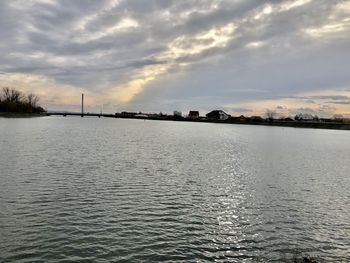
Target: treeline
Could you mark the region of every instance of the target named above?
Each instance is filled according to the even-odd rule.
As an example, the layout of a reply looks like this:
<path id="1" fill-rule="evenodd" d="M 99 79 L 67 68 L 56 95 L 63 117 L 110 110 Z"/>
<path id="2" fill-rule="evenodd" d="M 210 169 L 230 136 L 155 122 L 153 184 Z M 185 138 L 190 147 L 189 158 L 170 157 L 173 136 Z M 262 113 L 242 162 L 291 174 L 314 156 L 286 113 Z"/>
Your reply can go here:
<path id="1" fill-rule="evenodd" d="M 26 113 L 41 113 L 46 111 L 42 108 L 42 107 L 38 105 L 39 97 L 33 94 L 26 95 L 19 91 L 14 89 L 7 88 L 3 88 L 0 92 L 0 112 Z"/>

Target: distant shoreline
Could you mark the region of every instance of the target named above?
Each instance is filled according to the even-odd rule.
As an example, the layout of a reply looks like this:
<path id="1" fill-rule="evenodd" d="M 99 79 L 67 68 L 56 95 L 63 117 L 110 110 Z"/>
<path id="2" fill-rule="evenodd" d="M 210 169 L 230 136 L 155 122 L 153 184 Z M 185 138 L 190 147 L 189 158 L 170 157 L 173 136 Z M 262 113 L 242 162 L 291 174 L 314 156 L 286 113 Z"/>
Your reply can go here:
<path id="1" fill-rule="evenodd" d="M 260 122 L 238 122 L 227 120 L 198 120 L 184 119 L 186 118 L 180 119 L 167 119 L 153 118 L 131 117 L 116 117 L 114 118 L 133 119 L 155 120 L 166 121 L 177 121 L 186 122 L 207 123 L 211 123 L 232 124 L 249 125 L 272 126 L 283 127 L 302 128 L 325 129 L 346 130 L 350 130 L 350 123 L 337 123 L 331 122 L 327 123 L 319 122 L 297 121 L 280 121 L 276 120 L 272 122 L 266 122 L 268 121 Z"/>
<path id="2" fill-rule="evenodd" d="M 247 121 L 247 122 L 228 120 L 221 120 L 201 119 L 177 118 L 173 116 L 155 117 L 131 116 L 124 116 L 112 114 L 91 114 L 87 113 L 83 115 L 86 117 L 104 117 L 109 118 L 132 119 L 146 120 L 167 121 L 192 122 L 199 123 L 207 123 L 230 124 L 250 125 L 271 126 L 282 127 L 301 128 L 322 129 L 345 130 L 350 130 L 350 123 L 325 122 L 305 121 L 282 121 L 278 120 L 268 121 L 262 121 L 258 122 L 254 121 Z M 33 118 L 49 116 L 81 116 L 81 113 L 22 113 L 0 112 L 0 118 Z"/>
<path id="3" fill-rule="evenodd" d="M 181 117 L 175 117 L 171 115 L 166 115 L 161 117 L 157 117 L 131 116 L 125 116 L 118 114 L 103 114 L 91 113 L 87 113 L 82 116 L 89 117 L 105 117 L 109 118 L 132 119 L 146 120 L 167 121 L 192 122 L 199 123 L 210 123 L 233 124 L 250 125 L 273 126 L 282 127 L 303 128 L 322 129 L 345 130 L 350 130 L 350 123 L 325 122 L 307 121 L 283 121 L 279 120 L 267 121 L 258 121 L 260 122 L 252 121 L 245 121 L 247 122 L 232 120 L 222 120 L 200 119 L 192 119 Z M 45 116 L 81 116 L 81 113 L 46 113 Z"/>
<path id="4" fill-rule="evenodd" d="M 43 117 L 48 115 L 45 113 L 27 113 L 9 112 L 0 112 L 0 118 L 28 118 Z"/>

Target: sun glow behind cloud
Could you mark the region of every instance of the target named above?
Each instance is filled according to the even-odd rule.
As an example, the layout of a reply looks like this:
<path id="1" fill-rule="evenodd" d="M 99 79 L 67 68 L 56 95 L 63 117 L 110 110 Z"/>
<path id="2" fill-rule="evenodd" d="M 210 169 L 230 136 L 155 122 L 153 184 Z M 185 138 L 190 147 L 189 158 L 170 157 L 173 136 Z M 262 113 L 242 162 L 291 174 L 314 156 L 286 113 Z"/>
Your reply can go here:
<path id="1" fill-rule="evenodd" d="M 308 56 L 309 50 L 326 50 L 330 53 L 336 52 L 327 46 L 337 45 L 346 50 L 346 43 L 350 30 L 350 1 L 339 1 L 332 3 L 326 1 L 304 0 L 272 1 L 217 1 L 159 2 L 151 0 L 147 3 L 118 0 L 107 0 L 92 2 L 88 5 L 70 2 L 64 7 L 59 1 L 49 0 L 32 0 L 22 4 L 20 0 L 1 3 L 2 17 L 6 20 L 0 20 L 0 34 L 5 32 L 0 48 L 2 64 L 0 68 L 2 85 L 29 86 L 45 97 L 45 101 L 50 102 L 68 103 L 66 94 L 77 97 L 68 102 L 79 101 L 79 97 L 76 93 L 84 92 L 91 95 L 91 103 L 98 104 L 108 103 L 112 110 L 119 110 L 115 106 L 128 107 L 137 99 L 145 101 L 146 96 L 149 92 L 169 89 L 178 90 L 190 96 L 196 96 L 190 74 L 210 67 L 215 64 L 215 69 L 196 76 L 203 86 L 200 91 L 203 98 L 220 97 L 224 98 L 221 102 L 215 101 L 214 106 L 249 104 L 253 108 L 264 108 L 279 101 L 268 99 L 278 94 L 282 99 L 284 93 L 301 94 L 311 86 L 313 92 L 327 90 L 338 92 L 336 88 L 350 82 L 344 79 L 332 89 L 327 81 L 330 75 L 319 76 L 323 81 L 309 77 L 311 73 L 303 75 L 306 84 L 299 82 L 300 88 L 294 88 L 290 82 L 295 82 L 294 78 L 288 76 L 289 64 L 293 65 L 294 56 Z M 262 74 L 263 70 L 277 63 L 281 63 L 285 69 L 286 77 L 283 82 L 274 83 L 274 73 Z M 174 83 L 166 83 L 166 79 L 180 74 L 188 80 L 182 83 L 173 78 Z M 225 76 L 215 83 L 207 84 L 206 77 L 215 78 L 214 74 L 221 73 Z M 250 75 L 250 79 L 261 79 L 267 81 L 252 85 L 250 80 L 243 80 L 242 72 Z M 346 101 L 332 105 L 338 109 L 346 112 Z M 232 103 L 227 103 L 228 96 L 223 95 L 228 88 L 232 89 Z M 336 66 L 341 73 L 347 64 L 343 61 L 342 68 Z M 312 65 L 316 72 L 319 66 L 316 62 Z M 320 51 L 319 56 L 323 57 L 328 52 Z M 287 99 L 291 107 L 296 101 Z M 266 97 L 258 90 L 265 90 Z M 330 104 L 321 99 L 319 103 Z M 21 17 L 12 21 L 10 17 Z M 318 105 L 307 105 L 316 109 Z M 156 97 L 150 96 L 151 100 L 156 101 Z M 274 85 L 280 85 L 279 92 Z M 252 98 L 247 98 L 245 94 L 250 94 Z M 256 92 L 245 92 L 249 90 L 256 90 Z M 191 101 L 191 97 L 183 100 Z M 46 88 L 49 92 L 43 92 Z"/>
<path id="2" fill-rule="evenodd" d="M 344 31 L 350 27 L 350 19 L 346 19 L 339 23 L 333 23 L 321 26 L 322 27 L 314 28 L 310 28 L 305 30 L 307 34 L 308 34 L 314 37 L 324 37 L 322 36 L 338 33 Z"/>
<path id="3" fill-rule="evenodd" d="M 206 30 L 193 36 L 181 36 L 175 39 L 167 45 L 167 50 L 156 56 L 155 57 L 161 61 L 168 61 L 168 63 L 160 66 L 146 68 L 136 74 L 129 83 L 125 84 L 121 87 L 117 87 L 112 90 L 116 90 L 115 97 L 120 99 L 124 103 L 128 103 L 152 81 L 163 74 L 166 74 L 176 61 L 187 57 L 202 53 L 208 50 L 218 48 L 223 48 L 234 39 L 234 33 L 239 26 L 233 22 L 231 22 L 224 25 Z M 303 5 L 309 4 L 312 0 L 300 0 L 296 1 L 290 1 L 283 4 L 277 5 L 274 7 L 270 4 L 265 6 L 258 14 L 255 14 L 254 19 L 259 19 L 264 16 L 268 16 L 273 12 L 285 12 Z M 245 44 L 247 48 L 258 48 L 264 45 L 264 41 L 256 41 Z M 178 63 L 179 67 L 187 66 L 191 63 L 185 62 L 183 63 Z M 187 17 L 192 12 L 188 11 L 185 16 Z"/>
<path id="4" fill-rule="evenodd" d="M 199 54 L 200 53 L 211 48 L 216 48 L 225 47 L 229 41 L 233 39 L 233 34 L 236 28 L 236 26 L 232 23 L 230 23 L 218 28 L 213 28 L 196 35 L 192 37 L 180 37 L 176 39 L 168 45 L 168 51 L 158 57 L 161 59 L 175 59 L 191 55 Z"/>
<path id="5" fill-rule="evenodd" d="M 179 67 L 185 67 L 189 65 L 189 63 L 176 63 L 179 59 L 198 54 L 213 48 L 222 48 L 226 46 L 228 42 L 232 40 L 234 36 L 233 35 L 236 27 L 233 23 L 229 23 L 221 27 L 213 28 L 207 31 L 202 32 L 192 37 L 183 37 L 177 38 L 167 45 L 167 50 L 154 57 L 160 61 L 167 61 L 167 63 L 158 65 L 153 65 L 145 68 L 135 74 L 129 82 L 112 90 L 111 95 L 123 103 L 127 103 L 133 99 L 138 93 L 142 92 L 146 85 L 160 76 L 167 73 L 172 68 L 177 65 Z"/>
<path id="6" fill-rule="evenodd" d="M 104 28 L 105 29 L 87 34 L 83 33 L 85 32 L 80 33 L 76 39 L 78 43 L 85 43 L 91 41 L 97 40 L 101 38 L 116 34 L 127 31 L 132 30 L 138 27 L 140 25 L 139 24 L 136 20 L 131 18 L 125 17 L 112 26 Z"/>

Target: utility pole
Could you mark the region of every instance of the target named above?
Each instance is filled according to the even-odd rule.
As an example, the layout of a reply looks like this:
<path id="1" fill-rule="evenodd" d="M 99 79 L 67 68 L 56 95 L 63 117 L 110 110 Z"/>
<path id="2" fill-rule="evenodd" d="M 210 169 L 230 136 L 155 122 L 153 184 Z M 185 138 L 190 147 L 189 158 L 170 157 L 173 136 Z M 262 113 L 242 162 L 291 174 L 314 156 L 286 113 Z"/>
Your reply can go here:
<path id="1" fill-rule="evenodd" d="M 81 110 L 81 117 L 84 117 L 84 93 L 82 93 L 82 97 Z"/>

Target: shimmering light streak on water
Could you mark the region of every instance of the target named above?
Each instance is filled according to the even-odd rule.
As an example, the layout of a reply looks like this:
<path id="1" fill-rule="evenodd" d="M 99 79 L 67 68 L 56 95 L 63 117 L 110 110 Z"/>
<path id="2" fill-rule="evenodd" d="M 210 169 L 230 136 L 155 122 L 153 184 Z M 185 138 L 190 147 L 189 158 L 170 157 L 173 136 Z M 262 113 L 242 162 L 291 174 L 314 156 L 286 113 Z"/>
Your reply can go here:
<path id="1" fill-rule="evenodd" d="M 213 262 L 280 262 L 292 257 L 306 254 L 320 258 L 327 262 L 350 262 L 350 132 L 340 131 L 191 123 L 88 118 L 60 118 L 50 117 L 34 119 L 0 119 L 0 262 Z"/>

